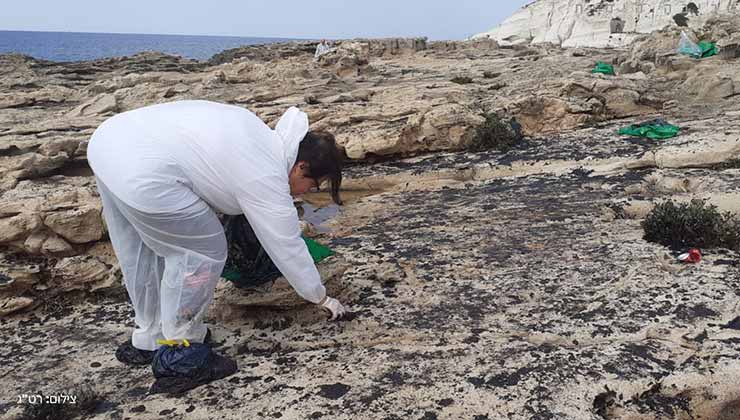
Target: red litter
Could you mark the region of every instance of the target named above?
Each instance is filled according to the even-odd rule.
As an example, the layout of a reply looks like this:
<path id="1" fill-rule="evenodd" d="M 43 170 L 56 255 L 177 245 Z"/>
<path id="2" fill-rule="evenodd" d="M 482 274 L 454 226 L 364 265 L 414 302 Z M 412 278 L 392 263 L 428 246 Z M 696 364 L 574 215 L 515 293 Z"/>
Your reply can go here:
<path id="1" fill-rule="evenodd" d="M 678 260 L 679 260 L 686 263 L 699 263 L 701 260 L 701 254 L 699 250 L 700 249 L 692 248 L 686 253 L 684 253 L 678 256 Z"/>

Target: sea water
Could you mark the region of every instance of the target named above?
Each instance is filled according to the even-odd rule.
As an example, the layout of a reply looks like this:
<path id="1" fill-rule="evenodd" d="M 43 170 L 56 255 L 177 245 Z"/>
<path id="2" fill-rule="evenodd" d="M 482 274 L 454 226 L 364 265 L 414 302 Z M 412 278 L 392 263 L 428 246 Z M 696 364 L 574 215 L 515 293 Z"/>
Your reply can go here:
<path id="1" fill-rule="evenodd" d="M 206 60 L 221 51 L 246 45 L 264 44 L 289 41 L 293 39 L 218 36 L 172 35 L 94 33 L 12 31 L 0 31 L 0 54 L 9 53 L 18 53 L 31 56 L 35 58 L 54 61 L 78 61 L 120 56 L 127 56 L 146 51 L 155 51 L 200 60 Z"/>

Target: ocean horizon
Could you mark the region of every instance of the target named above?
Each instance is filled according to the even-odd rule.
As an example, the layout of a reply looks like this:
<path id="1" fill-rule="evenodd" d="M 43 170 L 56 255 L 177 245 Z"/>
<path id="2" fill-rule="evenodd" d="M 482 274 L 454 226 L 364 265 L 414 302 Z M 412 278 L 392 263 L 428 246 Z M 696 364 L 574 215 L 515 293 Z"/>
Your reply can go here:
<path id="1" fill-rule="evenodd" d="M 140 34 L 118 33 L 65 32 L 19 31 L 0 30 L 0 54 L 15 53 L 28 55 L 38 59 L 63 62 L 92 60 L 113 57 L 128 56 L 145 51 L 155 51 L 205 61 L 221 51 L 247 45 L 269 44 L 279 42 L 299 41 L 304 39 L 197 35 Z"/>

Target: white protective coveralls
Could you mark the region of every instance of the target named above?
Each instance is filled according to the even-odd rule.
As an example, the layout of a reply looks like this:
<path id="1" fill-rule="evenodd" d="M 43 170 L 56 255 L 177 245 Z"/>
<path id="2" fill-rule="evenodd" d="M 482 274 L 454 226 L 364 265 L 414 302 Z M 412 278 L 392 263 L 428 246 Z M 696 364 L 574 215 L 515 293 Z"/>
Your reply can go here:
<path id="1" fill-rule="evenodd" d="M 240 107 L 205 101 L 181 101 L 146 107 L 119 114 L 105 121 L 94 133 L 88 145 L 88 161 L 95 174 L 103 205 L 103 212 L 113 247 L 122 269 L 125 285 L 135 310 L 136 328 L 132 337 L 133 346 L 142 350 L 157 350 L 156 339 L 186 339 L 201 343 L 206 333 L 202 318 L 211 300 L 227 256 L 227 246 L 223 228 L 214 210 L 229 215 L 244 214 L 273 262 L 300 296 L 316 304 L 327 295 L 319 275 L 300 233 L 298 218 L 290 192 L 288 174 L 296 160 L 299 144 L 308 130 L 308 116 L 294 107 L 287 110 L 273 130 L 251 112 Z"/>
<path id="2" fill-rule="evenodd" d="M 316 51 L 315 49 L 314 61 L 318 60 L 320 56 L 324 55 L 332 51 L 336 50 L 336 48 L 332 47 L 328 42 L 322 41 L 317 45 Z"/>

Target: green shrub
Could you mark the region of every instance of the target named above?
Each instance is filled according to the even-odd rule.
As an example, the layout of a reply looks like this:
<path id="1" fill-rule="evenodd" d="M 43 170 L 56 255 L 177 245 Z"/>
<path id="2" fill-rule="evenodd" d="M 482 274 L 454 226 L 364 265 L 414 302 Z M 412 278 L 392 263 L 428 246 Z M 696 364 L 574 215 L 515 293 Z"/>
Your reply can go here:
<path id="1" fill-rule="evenodd" d="M 703 200 L 695 199 L 688 203 L 675 203 L 669 200 L 655 206 L 642 223 L 644 231 L 644 239 L 650 242 L 659 243 L 677 249 L 683 249 L 691 247 L 704 248 L 722 247 L 740 251 L 740 219 L 729 212 L 723 214 L 718 211 L 716 206 L 707 203 Z"/>
<path id="2" fill-rule="evenodd" d="M 467 76 L 456 76 L 450 80 L 451 82 L 459 84 L 469 84 L 473 82 L 473 79 Z"/>
<path id="3" fill-rule="evenodd" d="M 510 149 L 522 139 L 521 129 L 518 123 L 511 123 L 503 121 L 496 113 L 490 113 L 485 116 L 485 120 L 476 130 L 475 136 L 470 145 L 469 149 L 473 151 L 494 150 L 507 151 Z"/>

